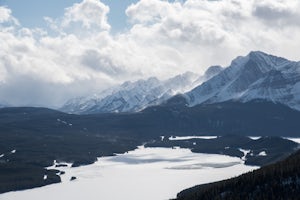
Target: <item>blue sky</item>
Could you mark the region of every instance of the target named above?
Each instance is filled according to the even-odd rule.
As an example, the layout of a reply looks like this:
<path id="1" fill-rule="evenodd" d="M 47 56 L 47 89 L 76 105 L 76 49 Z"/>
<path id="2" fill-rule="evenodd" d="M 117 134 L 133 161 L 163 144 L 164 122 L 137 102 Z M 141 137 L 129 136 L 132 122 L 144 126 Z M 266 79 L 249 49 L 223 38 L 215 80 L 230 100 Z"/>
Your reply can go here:
<path id="1" fill-rule="evenodd" d="M 12 11 L 14 17 L 15 16 L 23 26 L 32 28 L 37 27 L 41 27 L 45 28 L 46 24 L 43 17 L 47 16 L 48 17 L 55 18 L 63 15 L 65 8 L 71 6 L 75 3 L 81 2 L 81 0 L 53 0 L 49 1 L 33 0 L 25 0 L 27 1 L 19 0 L 0 0 L 0 5 L 9 7 Z M 108 21 L 112 26 L 112 31 L 117 32 L 123 30 L 128 25 L 127 18 L 125 12 L 126 8 L 133 3 L 135 3 L 139 0 L 102 0 L 102 2 L 110 7 L 110 12 L 108 16 Z"/>

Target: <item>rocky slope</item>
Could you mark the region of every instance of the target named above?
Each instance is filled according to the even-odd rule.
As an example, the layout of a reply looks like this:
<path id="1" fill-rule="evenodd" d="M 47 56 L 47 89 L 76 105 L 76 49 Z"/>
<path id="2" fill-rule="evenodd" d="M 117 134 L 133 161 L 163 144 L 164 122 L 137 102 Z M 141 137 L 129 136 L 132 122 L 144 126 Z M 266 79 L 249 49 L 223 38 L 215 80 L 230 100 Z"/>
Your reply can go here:
<path id="1" fill-rule="evenodd" d="M 195 74 L 188 71 L 187 73 L 180 75 L 174 77 L 164 81 L 161 81 L 154 77 L 152 77 L 146 80 L 140 80 L 133 82 L 128 81 L 119 86 L 104 91 L 98 94 L 96 94 L 86 97 L 82 97 L 70 100 L 63 106 L 61 110 L 65 112 L 71 113 L 82 114 L 101 113 L 134 112 L 141 110 L 151 105 L 156 105 L 166 100 L 176 94 L 188 91 L 194 86 L 195 80 L 199 77 Z"/>
<path id="2" fill-rule="evenodd" d="M 231 65 L 218 74 L 189 92 L 186 93 L 186 97 L 190 106 L 194 106 L 198 104 L 207 103 L 212 103 L 228 101 L 235 101 L 246 102 L 259 99 L 265 101 L 269 101 L 283 104 L 295 109 L 300 110 L 300 62 L 295 62 L 282 58 L 274 56 L 261 52 L 250 52 L 246 57 L 239 57 L 232 61 Z"/>

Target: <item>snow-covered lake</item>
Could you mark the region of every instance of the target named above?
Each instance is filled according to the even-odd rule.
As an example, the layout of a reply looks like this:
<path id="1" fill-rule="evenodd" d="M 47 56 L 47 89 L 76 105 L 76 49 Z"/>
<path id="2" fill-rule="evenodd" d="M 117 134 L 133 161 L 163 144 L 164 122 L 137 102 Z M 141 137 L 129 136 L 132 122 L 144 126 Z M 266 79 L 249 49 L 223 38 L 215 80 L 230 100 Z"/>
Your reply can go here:
<path id="1" fill-rule="evenodd" d="M 137 149 L 124 154 L 111 157 L 105 157 L 99 158 L 97 162 L 91 165 L 75 168 L 64 167 L 60 169 L 66 172 L 62 177 L 62 183 L 50 185 L 45 187 L 22 191 L 15 192 L 11 192 L 0 195 L 0 200 L 44 200 L 65 199 L 80 200 L 84 199 L 93 200 L 118 200 L 122 199 L 127 200 L 163 200 L 176 197 L 177 193 L 186 188 L 199 184 L 216 181 L 233 177 L 257 168 L 244 165 L 242 160 L 238 158 L 221 155 L 192 153 L 189 149 L 151 148 L 140 147 Z M 78 177 L 73 181 L 69 181 L 72 176 Z"/>

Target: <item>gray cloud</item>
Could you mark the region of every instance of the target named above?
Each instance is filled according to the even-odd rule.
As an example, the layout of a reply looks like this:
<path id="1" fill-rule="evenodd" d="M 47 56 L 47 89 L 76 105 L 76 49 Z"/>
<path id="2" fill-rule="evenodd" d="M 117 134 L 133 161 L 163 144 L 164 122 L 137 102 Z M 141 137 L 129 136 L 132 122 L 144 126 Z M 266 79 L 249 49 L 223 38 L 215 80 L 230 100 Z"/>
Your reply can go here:
<path id="1" fill-rule="evenodd" d="M 253 15 L 261 19 L 266 23 L 274 24 L 278 26 L 280 28 L 285 26 L 290 25 L 300 26 L 300 15 L 299 11 L 300 7 L 299 2 L 298 2 L 294 0 L 281 1 L 277 1 L 263 0 L 254 5 L 253 11 Z"/>

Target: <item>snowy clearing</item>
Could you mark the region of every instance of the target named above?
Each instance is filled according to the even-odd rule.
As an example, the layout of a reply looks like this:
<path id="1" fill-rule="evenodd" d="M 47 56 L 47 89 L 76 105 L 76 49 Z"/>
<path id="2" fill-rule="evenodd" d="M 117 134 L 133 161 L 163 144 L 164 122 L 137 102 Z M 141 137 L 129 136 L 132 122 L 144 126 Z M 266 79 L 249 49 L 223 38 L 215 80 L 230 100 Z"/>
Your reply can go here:
<path id="1" fill-rule="evenodd" d="M 167 139 L 172 140 L 182 140 L 197 139 L 214 139 L 218 137 L 219 136 L 172 136 Z"/>
<path id="2" fill-rule="evenodd" d="M 258 156 L 267 156 L 267 153 L 264 151 L 263 151 L 259 153 Z"/>
<path id="3" fill-rule="evenodd" d="M 249 138 L 253 140 L 257 140 L 261 138 L 261 136 L 249 136 Z"/>

